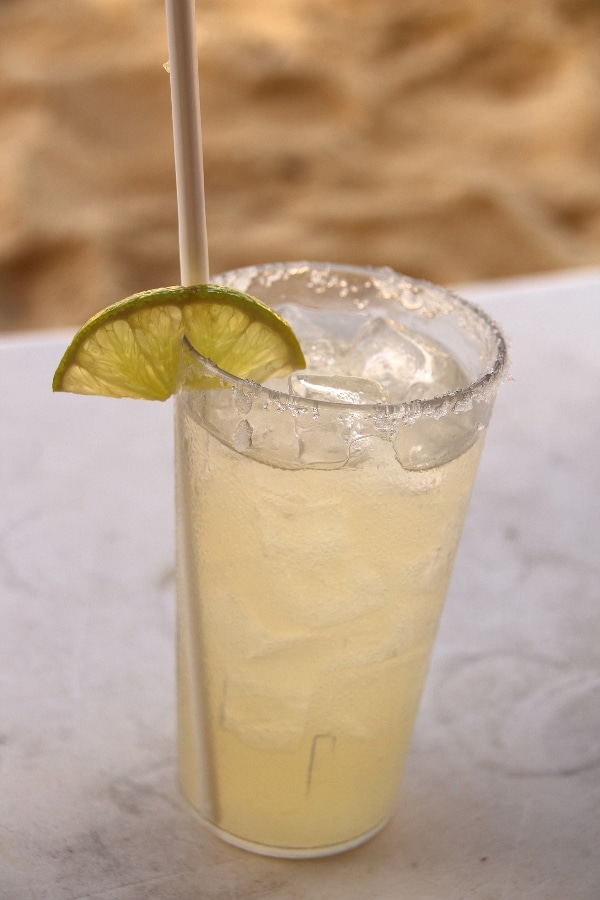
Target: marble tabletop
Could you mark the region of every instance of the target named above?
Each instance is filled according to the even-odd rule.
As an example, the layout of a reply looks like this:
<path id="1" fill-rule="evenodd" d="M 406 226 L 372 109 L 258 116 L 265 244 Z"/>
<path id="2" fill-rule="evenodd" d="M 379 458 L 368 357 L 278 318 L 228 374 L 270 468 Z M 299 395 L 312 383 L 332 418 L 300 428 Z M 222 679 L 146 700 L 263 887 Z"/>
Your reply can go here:
<path id="1" fill-rule="evenodd" d="M 4 900 L 301 900 L 388 900 L 599 900 L 600 891 L 600 269 L 464 287 L 463 293 L 484 305 L 511 335 L 513 380 L 501 390 L 468 517 L 395 816 L 375 840 L 345 855 L 317 861 L 284 861 L 258 857 L 222 843 L 198 826 L 180 805 L 174 779 L 173 525 L 171 405 L 50 394 L 51 375 L 69 336 L 64 333 L 25 334 L 0 338 L 0 897 Z"/>

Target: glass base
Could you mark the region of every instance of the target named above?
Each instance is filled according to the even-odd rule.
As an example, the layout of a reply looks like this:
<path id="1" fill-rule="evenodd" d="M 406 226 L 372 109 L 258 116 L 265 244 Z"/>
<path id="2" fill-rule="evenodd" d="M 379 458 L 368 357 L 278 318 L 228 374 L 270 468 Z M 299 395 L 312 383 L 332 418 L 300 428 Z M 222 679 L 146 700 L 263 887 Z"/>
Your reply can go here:
<path id="1" fill-rule="evenodd" d="M 182 797 L 186 807 L 203 827 L 222 840 L 238 848 L 264 856 L 288 859 L 304 859 L 325 857 L 334 855 L 348 851 L 357 847 L 368 841 L 381 831 L 388 823 L 391 817 L 387 817 L 370 830 L 344 842 L 324 846 L 306 847 L 285 847 L 271 846 L 250 841 L 221 829 L 205 818 L 188 802 L 186 798 Z"/>

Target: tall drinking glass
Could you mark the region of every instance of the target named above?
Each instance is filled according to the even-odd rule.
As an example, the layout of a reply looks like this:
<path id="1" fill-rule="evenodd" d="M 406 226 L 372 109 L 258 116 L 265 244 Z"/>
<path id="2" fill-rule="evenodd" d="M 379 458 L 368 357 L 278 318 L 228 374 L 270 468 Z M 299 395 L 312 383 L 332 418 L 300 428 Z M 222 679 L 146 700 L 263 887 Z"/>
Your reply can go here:
<path id="1" fill-rule="evenodd" d="M 360 844 L 381 829 L 392 813 L 433 642 L 495 395 L 507 361 L 502 333 L 484 313 L 446 290 L 390 271 L 294 262 L 230 271 L 216 280 L 255 295 L 286 317 L 298 335 L 307 359 L 307 370 L 264 386 L 232 377 L 197 355 L 191 367 L 217 377 L 219 384 L 202 391 L 181 391 L 176 400 L 178 559 L 178 687 L 179 775 L 183 794 L 211 830 L 233 844 L 271 856 L 306 857 L 333 854 Z"/>

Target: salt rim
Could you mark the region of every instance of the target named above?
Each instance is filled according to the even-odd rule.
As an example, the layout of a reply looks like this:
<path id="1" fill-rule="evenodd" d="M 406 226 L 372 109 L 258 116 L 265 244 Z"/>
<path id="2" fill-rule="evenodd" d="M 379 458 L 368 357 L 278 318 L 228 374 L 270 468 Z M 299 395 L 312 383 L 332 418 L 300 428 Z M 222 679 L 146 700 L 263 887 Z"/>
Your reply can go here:
<path id="1" fill-rule="evenodd" d="M 184 335 L 184 346 L 202 367 L 205 373 L 218 378 L 222 386 L 231 388 L 236 402 L 249 411 L 256 399 L 263 397 L 265 410 L 272 405 L 280 412 L 290 412 L 293 417 L 312 411 L 313 418 L 319 418 L 319 410 L 354 412 L 373 419 L 378 429 L 385 430 L 393 423 L 413 424 L 423 416 L 438 419 L 450 413 L 458 414 L 470 411 L 474 403 L 491 400 L 508 374 L 508 349 L 501 329 L 484 310 L 450 290 L 426 281 L 399 274 L 389 268 L 359 267 L 325 263 L 292 262 L 242 268 L 214 277 L 213 282 L 242 289 L 239 284 L 252 282 L 269 287 L 281 280 L 286 281 L 292 276 L 311 272 L 309 287 L 319 294 L 333 287 L 338 287 L 342 298 L 358 294 L 359 288 L 348 283 L 336 273 L 370 275 L 370 286 L 376 289 L 381 299 L 398 301 L 407 310 L 431 319 L 439 314 L 456 313 L 471 332 L 475 322 L 490 341 L 490 354 L 494 346 L 494 363 L 478 379 L 467 386 L 426 400 L 417 399 L 399 404 L 347 403 L 322 399 L 309 401 L 294 394 L 270 388 L 252 380 L 240 378 L 222 369 L 211 360 L 197 352 Z M 363 305 L 358 300 L 355 305 L 360 309 L 369 307 L 368 299 Z"/>

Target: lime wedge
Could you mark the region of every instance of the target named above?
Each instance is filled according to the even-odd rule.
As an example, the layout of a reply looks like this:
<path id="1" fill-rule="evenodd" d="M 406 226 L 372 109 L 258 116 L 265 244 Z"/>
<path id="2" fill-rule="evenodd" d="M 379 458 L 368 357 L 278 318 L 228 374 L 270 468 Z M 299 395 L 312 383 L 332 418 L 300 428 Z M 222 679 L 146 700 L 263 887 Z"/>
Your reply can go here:
<path id="1" fill-rule="evenodd" d="M 184 335 L 196 351 L 232 375 L 261 382 L 270 377 L 279 377 L 306 365 L 297 339 L 286 321 L 259 300 L 229 287 L 205 284 L 162 288 L 136 294 L 106 308 L 90 319 L 73 338 L 54 375 L 52 390 L 104 396 L 164 400 L 176 392 L 181 382 L 183 363 L 186 352 L 183 345 Z M 201 386 L 208 385 L 210 379 L 205 377 Z"/>

